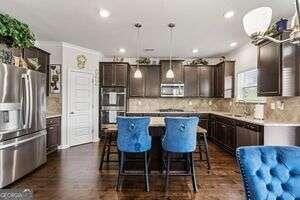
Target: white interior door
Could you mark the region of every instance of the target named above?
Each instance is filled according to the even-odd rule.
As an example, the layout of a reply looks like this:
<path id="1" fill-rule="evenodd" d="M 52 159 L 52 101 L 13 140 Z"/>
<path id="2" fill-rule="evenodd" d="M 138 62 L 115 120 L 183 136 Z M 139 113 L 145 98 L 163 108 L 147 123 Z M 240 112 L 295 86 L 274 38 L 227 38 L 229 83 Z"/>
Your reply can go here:
<path id="1" fill-rule="evenodd" d="M 70 146 L 78 145 L 86 143 L 92 142 L 93 138 L 93 84 L 94 74 L 87 72 L 75 70 L 70 70 L 69 75 L 69 85 L 68 122 L 68 130 L 69 142 Z"/>

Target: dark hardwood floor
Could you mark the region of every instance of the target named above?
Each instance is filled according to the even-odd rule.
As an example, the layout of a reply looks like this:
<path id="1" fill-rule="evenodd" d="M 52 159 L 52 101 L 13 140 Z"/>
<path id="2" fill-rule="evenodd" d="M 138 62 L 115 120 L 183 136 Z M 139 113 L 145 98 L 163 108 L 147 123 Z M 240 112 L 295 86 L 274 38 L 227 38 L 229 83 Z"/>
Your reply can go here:
<path id="1" fill-rule="evenodd" d="M 242 182 L 240 174 L 233 157 L 221 150 L 216 146 L 212 144 L 209 145 L 212 159 L 212 169 L 209 173 L 204 162 L 196 162 L 196 169 L 199 191 L 198 193 L 192 193 L 192 183 L 190 177 L 170 177 L 169 193 L 163 192 L 163 177 L 155 172 L 150 178 L 150 193 L 144 192 L 144 186 L 143 177 L 127 177 L 124 181 L 122 192 L 115 192 L 115 186 L 117 175 L 117 163 L 110 164 L 110 166 L 105 166 L 102 172 L 98 171 L 100 154 L 101 149 L 99 143 L 94 144 L 88 144 L 75 147 L 52 154 L 48 157 L 48 162 L 37 170 L 6 188 L 29 188 L 33 190 L 35 199 L 40 200 L 52 199 L 74 199 L 79 200 L 105 199 L 109 200 L 120 199 L 178 199 L 182 200 L 187 199 L 194 199 L 209 200 L 214 199 L 227 200 L 239 200 L 244 199 L 244 194 Z"/>

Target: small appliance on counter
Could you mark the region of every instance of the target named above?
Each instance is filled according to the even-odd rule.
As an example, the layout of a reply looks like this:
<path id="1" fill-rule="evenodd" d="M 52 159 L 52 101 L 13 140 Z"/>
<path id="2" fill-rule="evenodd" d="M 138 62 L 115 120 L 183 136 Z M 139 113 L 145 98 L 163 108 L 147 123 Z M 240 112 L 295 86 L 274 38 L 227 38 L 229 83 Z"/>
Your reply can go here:
<path id="1" fill-rule="evenodd" d="M 263 120 L 264 118 L 264 105 L 262 104 L 257 104 L 255 105 L 254 114 L 254 118 L 256 119 Z"/>
<path id="2" fill-rule="evenodd" d="M 161 84 L 161 97 L 184 97 L 184 84 L 182 83 L 177 83 L 173 84 Z"/>

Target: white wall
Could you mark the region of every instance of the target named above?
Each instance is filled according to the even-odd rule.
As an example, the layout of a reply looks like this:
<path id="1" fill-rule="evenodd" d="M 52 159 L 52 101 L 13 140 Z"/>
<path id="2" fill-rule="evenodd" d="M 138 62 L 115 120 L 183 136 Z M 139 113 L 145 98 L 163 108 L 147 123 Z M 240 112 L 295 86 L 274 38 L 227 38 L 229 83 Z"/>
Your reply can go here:
<path id="1" fill-rule="evenodd" d="M 62 129 L 61 140 L 62 144 L 61 148 L 67 148 L 69 145 L 67 126 L 68 101 L 68 72 L 70 68 L 76 68 L 77 63 L 76 58 L 79 55 L 85 55 L 87 59 L 87 62 L 85 70 L 92 71 L 94 74 L 95 78 L 98 77 L 99 71 L 99 62 L 103 61 L 103 55 L 101 52 L 85 48 L 71 44 L 63 42 L 43 41 L 39 41 L 36 45 L 40 48 L 50 53 L 50 64 L 62 64 Z M 98 118 L 98 109 L 99 107 L 98 102 L 99 94 L 98 85 L 98 81 L 95 80 L 94 83 L 94 121 L 94 141 L 99 141 Z"/>

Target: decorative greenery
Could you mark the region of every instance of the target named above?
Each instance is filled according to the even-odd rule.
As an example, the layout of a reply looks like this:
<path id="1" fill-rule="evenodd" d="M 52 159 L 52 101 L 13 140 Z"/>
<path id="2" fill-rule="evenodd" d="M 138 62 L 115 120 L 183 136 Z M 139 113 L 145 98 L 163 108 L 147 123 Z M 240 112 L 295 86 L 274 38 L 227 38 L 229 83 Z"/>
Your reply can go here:
<path id="1" fill-rule="evenodd" d="M 208 63 L 209 62 L 202 58 L 197 58 L 193 60 L 192 61 L 190 64 L 191 65 L 207 65 Z"/>
<path id="2" fill-rule="evenodd" d="M 27 24 L 23 23 L 12 17 L 6 14 L 5 15 L 0 13 L 0 43 L 4 43 L 5 44 L 9 47 L 15 47 L 26 48 L 33 46 L 35 41 L 35 37 L 34 35 L 29 28 Z"/>
<path id="3" fill-rule="evenodd" d="M 146 57 L 140 57 L 136 62 L 142 65 L 149 65 L 151 62 L 150 58 Z"/>

